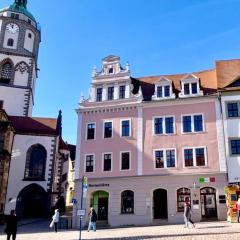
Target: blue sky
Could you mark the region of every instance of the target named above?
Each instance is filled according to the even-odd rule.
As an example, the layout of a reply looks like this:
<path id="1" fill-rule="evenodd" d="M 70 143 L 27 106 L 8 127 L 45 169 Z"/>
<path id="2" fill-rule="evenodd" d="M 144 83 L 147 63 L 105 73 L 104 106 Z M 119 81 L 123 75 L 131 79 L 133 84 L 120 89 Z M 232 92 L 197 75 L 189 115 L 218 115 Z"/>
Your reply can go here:
<path id="1" fill-rule="evenodd" d="M 40 47 L 39 62 L 40 73 L 37 83 L 34 111 L 34 116 L 51 117 L 56 117 L 60 108 L 63 112 L 63 131 L 64 139 L 75 145 L 77 132 L 77 116 L 75 112 L 82 91 L 87 98 L 91 79 L 92 68 L 95 64 L 99 70 L 101 65 L 101 59 L 108 55 L 112 54 L 120 56 L 123 67 L 129 60 L 132 76 L 136 77 L 161 74 L 185 73 L 212 68 L 215 60 L 224 59 L 240 58 L 240 26 L 239 22 L 240 0 L 99 0 L 46 0 L 28 0 L 28 9 L 40 23 L 42 28 L 42 42 Z M 7 6 L 14 0 L 0 0 L 0 8 Z"/>

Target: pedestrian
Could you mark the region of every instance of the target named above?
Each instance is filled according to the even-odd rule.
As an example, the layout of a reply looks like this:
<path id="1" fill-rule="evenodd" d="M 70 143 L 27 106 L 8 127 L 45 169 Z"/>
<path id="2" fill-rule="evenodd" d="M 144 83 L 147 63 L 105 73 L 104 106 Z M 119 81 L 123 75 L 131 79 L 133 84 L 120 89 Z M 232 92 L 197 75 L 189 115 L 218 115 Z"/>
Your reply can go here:
<path id="1" fill-rule="evenodd" d="M 16 239 L 17 229 L 17 217 L 15 211 L 16 210 L 11 210 L 10 215 L 6 216 L 5 221 L 6 225 L 5 232 L 7 235 L 7 240 L 11 240 L 10 239 L 12 235 L 12 240 L 15 240 Z"/>
<path id="2" fill-rule="evenodd" d="M 190 222 L 195 229 L 195 225 L 191 218 L 191 211 L 192 213 L 190 204 L 187 200 L 184 204 L 184 217 L 185 227 L 189 228 L 187 227 L 189 227 L 189 224 Z"/>
<path id="3" fill-rule="evenodd" d="M 237 212 L 238 220 L 238 224 L 240 221 L 240 198 L 239 196 L 237 203 L 236 204 Z"/>
<path id="4" fill-rule="evenodd" d="M 54 229 L 57 234 L 58 229 L 59 215 L 59 210 L 57 209 L 55 209 L 55 212 L 53 216 L 52 217 L 52 221 L 54 225 Z"/>
<path id="5" fill-rule="evenodd" d="M 92 228 L 94 232 L 95 230 L 96 232 L 96 227 L 97 215 L 95 210 L 92 206 L 90 209 L 89 217 L 89 221 L 88 230 L 89 232 Z"/>

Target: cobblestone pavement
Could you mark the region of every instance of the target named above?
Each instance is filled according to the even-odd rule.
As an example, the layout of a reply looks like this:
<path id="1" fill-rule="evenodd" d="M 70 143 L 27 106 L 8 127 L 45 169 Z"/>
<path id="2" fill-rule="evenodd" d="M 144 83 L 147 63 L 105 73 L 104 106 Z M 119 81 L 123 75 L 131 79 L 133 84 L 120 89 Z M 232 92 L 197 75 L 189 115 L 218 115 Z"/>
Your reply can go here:
<path id="1" fill-rule="evenodd" d="M 175 225 L 153 226 L 136 227 L 126 228 L 102 229 L 98 230 L 95 232 L 87 232 L 85 229 L 82 234 L 82 239 L 92 239 L 99 240 L 97 239 L 114 240 L 147 240 L 151 239 L 156 240 L 158 239 L 163 240 L 170 240 L 174 239 L 179 240 L 206 240 L 227 240 L 240 240 L 240 224 L 235 223 L 221 222 L 206 222 L 204 223 L 197 223 L 195 229 L 187 229 L 182 226 L 184 225 Z M 75 230 L 61 230 L 57 233 L 53 233 L 52 229 L 47 228 L 49 223 L 45 221 L 40 222 L 31 224 L 20 227 L 18 235 L 16 240 L 79 240 L 79 232 Z M 6 240 L 6 236 L 0 233 L 0 240 Z M 3 233 L 3 228 L 0 228 L 0 232 Z"/>

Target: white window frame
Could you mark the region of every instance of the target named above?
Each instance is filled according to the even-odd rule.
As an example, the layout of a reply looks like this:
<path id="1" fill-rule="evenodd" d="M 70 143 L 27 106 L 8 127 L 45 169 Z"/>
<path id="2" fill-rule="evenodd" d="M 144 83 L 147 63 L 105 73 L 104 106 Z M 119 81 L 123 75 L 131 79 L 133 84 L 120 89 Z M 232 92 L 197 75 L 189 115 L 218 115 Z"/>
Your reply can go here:
<path id="1" fill-rule="evenodd" d="M 181 134 L 193 134 L 204 133 L 205 131 L 205 124 L 204 113 L 193 113 L 189 114 L 181 114 Z M 194 128 L 194 116 L 198 116 L 196 115 L 202 115 L 202 119 L 203 129 L 202 131 L 195 131 Z M 191 127 L 192 131 L 190 132 L 185 132 L 183 131 L 184 127 L 183 126 L 183 117 L 185 116 L 191 116 Z"/>
<path id="2" fill-rule="evenodd" d="M 176 129 L 175 116 L 173 115 L 165 115 L 163 116 L 153 116 L 152 125 L 152 132 L 153 134 L 151 135 L 156 136 L 160 136 L 165 135 L 169 136 L 177 134 L 176 133 Z M 157 118 L 162 118 L 163 120 L 163 132 L 164 133 L 160 134 L 155 133 L 155 119 Z M 170 117 L 173 117 L 174 120 L 173 125 L 173 131 L 175 132 L 171 133 L 166 133 L 166 128 L 165 119 Z"/>
<path id="3" fill-rule="evenodd" d="M 158 149 L 153 149 L 153 159 L 154 169 L 158 170 L 165 169 L 176 169 L 177 167 L 177 149 L 175 148 L 162 148 Z M 169 150 L 174 150 L 175 152 L 175 167 L 167 167 L 167 156 L 166 151 Z M 156 168 L 156 164 L 155 153 L 157 151 L 163 151 L 163 155 L 164 167 L 162 168 Z"/>
<path id="4" fill-rule="evenodd" d="M 102 172 L 105 173 L 112 172 L 113 170 L 113 152 L 103 152 L 102 155 Z M 104 171 L 104 155 L 106 154 L 110 154 L 111 156 L 111 170 L 109 171 Z"/>
<path id="5" fill-rule="evenodd" d="M 87 141 L 91 141 L 96 140 L 96 122 L 87 122 L 86 125 L 85 140 Z M 94 124 L 95 126 L 94 138 L 93 139 L 89 139 L 87 138 L 88 136 L 88 125 L 90 124 Z"/>
<path id="6" fill-rule="evenodd" d="M 173 93 L 172 81 L 165 77 L 161 77 L 158 81 L 155 82 L 155 91 L 153 97 L 152 95 L 152 100 L 162 100 L 171 99 L 175 99 L 175 93 Z M 158 97 L 157 94 L 157 89 L 158 87 L 162 87 L 163 89 L 163 95 L 162 97 Z M 166 97 L 165 94 L 164 88 L 165 86 L 169 86 L 170 95 Z"/>
<path id="7" fill-rule="evenodd" d="M 203 96 L 203 92 L 204 91 L 200 90 L 200 85 L 199 78 L 196 76 L 192 74 L 190 74 L 186 76 L 181 80 L 181 92 L 179 94 L 179 98 L 185 98 L 192 97 Z M 195 94 L 192 93 L 192 83 L 197 83 L 197 93 Z M 184 86 L 185 84 L 189 84 L 189 94 L 185 95 L 184 92 Z"/>
<path id="8" fill-rule="evenodd" d="M 95 154 L 93 153 L 86 153 L 88 154 L 84 154 L 84 173 L 89 174 L 95 173 Z M 87 172 L 86 169 L 86 157 L 90 155 L 93 155 L 93 172 Z"/>
<path id="9" fill-rule="evenodd" d="M 113 131 L 114 133 L 113 128 L 113 120 L 109 120 L 105 119 L 107 120 L 103 120 L 103 139 L 112 139 L 113 137 Z M 112 137 L 110 138 L 105 138 L 105 123 L 108 123 L 106 122 L 111 122 L 112 124 Z"/>
<path id="10" fill-rule="evenodd" d="M 127 150 L 125 151 L 120 151 L 120 171 L 124 171 L 123 172 L 127 171 L 131 171 L 131 151 Z M 122 169 L 122 153 L 129 153 L 129 169 Z"/>
<path id="11" fill-rule="evenodd" d="M 121 129 L 120 130 L 122 139 L 123 138 L 127 138 L 132 136 L 132 129 L 131 118 L 127 118 L 125 119 L 121 119 L 120 122 L 120 127 Z M 129 136 L 123 136 L 122 133 L 122 122 L 124 121 L 129 121 Z"/>
<path id="12" fill-rule="evenodd" d="M 201 168 L 208 167 L 207 151 L 207 147 L 205 146 L 196 146 L 194 147 L 184 147 L 182 150 L 182 154 L 183 164 L 184 168 Z M 196 163 L 196 149 L 199 149 L 197 148 L 202 148 L 204 149 L 205 165 L 203 166 L 197 166 Z M 186 166 L 185 163 L 185 157 L 184 150 L 186 150 L 187 149 L 192 149 L 193 151 L 193 166 Z"/>

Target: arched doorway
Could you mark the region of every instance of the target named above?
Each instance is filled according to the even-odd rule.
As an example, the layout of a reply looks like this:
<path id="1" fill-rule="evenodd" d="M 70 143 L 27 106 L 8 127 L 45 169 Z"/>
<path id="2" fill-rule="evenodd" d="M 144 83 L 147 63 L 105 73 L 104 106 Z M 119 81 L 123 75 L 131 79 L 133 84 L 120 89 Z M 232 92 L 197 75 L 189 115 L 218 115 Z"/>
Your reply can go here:
<path id="1" fill-rule="evenodd" d="M 217 217 L 217 213 L 216 196 L 216 190 L 213 188 L 209 187 L 205 187 L 200 190 L 201 206 L 202 219 L 203 218 L 215 218 Z"/>
<path id="2" fill-rule="evenodd" d="M 22 189 L 18 196 L 17 200 L 16 209 L 17 215 L 22 218 L 35 218 L 46 217 L 49 211 L 48 198 L 48 196 L 44 189 L 40 186 L 36 184 L 31 184 Z"/>
<path id="3" fill-rule="evenodd" d="M 108 221 L 108 211 L 109 197 L 109 193 L 105 191 L 97 191 L 93 193 L 92 194 L 90 204 L 94 208 L 97 213 L 98 217 L 98 221 Z"/>
<path id="4" fill-rule="evenodd" d="M 168 212 L 167 195 L 167 190 L 163 189 L 155 189 L 153 193 L 153 218 L 156 219 L 167 219 L 168 217 Z"/>

